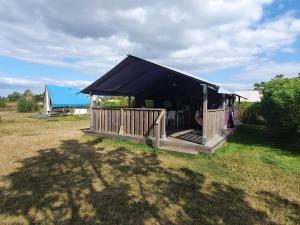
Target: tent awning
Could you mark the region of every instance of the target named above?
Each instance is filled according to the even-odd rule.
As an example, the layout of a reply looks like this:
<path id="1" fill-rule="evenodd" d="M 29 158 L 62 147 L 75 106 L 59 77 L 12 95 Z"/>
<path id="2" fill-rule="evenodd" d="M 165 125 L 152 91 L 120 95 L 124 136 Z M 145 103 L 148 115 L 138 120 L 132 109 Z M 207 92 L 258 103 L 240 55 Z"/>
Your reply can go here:
<path id="1" fill-rule="evenodd" d="M 174 85 L 182 86 L 182 90 L 188 91 L 189 87 L 193 88 L 197 87 L 198 91 L 202 90 L 202 84 L 207 84 L 209 88 L 217 91 L 220 87 L 216 84 L 212 83 L 188 73 L 152 62 L 130 55 L 127 56 L 127 57 L 99 79 L 81 91 L 81 93 L 99 95 L 108 95 L 131 96 L 142 94 L 150 94 L 167 83 L 174 81 Z"/>

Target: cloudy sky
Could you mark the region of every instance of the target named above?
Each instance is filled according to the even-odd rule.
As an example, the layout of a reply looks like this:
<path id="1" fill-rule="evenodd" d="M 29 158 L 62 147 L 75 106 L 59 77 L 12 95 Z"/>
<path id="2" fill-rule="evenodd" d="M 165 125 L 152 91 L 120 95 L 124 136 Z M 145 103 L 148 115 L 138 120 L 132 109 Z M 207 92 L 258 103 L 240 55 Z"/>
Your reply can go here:
<path id="1" fill-rule="evenodd" d="M 14 90 L 22 91 L 26 88 L 30 88 L 37 92 L 41 92 L 45 83 L 79 87 L 84 87 L 102 75 L 125 57 L 128 53 L 166 65 L 186 71 L 220 84 L 231 90 L 249 89 L 256 82 L 266 80 L 279 73 L 283 73 L 289 76 L 296 76 L 300 71 L 300 0 L 294 0 L 174 0 L 134 0 L 128 1 L 114 0 L 0 0 L 0 95 L 6 95 Z"/>

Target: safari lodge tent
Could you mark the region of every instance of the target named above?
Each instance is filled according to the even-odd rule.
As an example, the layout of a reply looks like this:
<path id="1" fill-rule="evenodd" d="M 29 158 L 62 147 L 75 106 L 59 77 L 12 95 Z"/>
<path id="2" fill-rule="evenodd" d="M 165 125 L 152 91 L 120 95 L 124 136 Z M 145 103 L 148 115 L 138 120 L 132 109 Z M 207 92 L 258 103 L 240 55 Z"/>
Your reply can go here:
<path id="1" fill-rule="evenodd" d="M 82 93 L 91 95 L 125 96 L 129 96 L 129 104 L 127 108 L 99 108 L 93 107 L 91 111 L 90 128 L 92 132 L 100 133 L 102 136 L 119 137 L 143 141 L 159 148 L 194 153 L 201 151 L 208 152 L 212 152 L 223 143 L 226 137 L 232 129 L 228 129 L 229 126 L 233 128 L 234 112 L 234 103 L 235 97 L 233 93 L 221 88 L 216 84 L 205 80 L 188 73 L 142 59 L 128 54 L 126 58 L 99 79 L 81 91 Z"/>
<path id="2" fill-rule="evenodd" d="M 80 89 L 74 88 L 66 87 L 51 85 L 47 85 L 45 86 L 44 109 L 44 114 L 58 115 L 61 114 L 86 114 L 88 113 L 88 109 L 90 102 L 88 96 L 84 94 L 80 93 Z"/>

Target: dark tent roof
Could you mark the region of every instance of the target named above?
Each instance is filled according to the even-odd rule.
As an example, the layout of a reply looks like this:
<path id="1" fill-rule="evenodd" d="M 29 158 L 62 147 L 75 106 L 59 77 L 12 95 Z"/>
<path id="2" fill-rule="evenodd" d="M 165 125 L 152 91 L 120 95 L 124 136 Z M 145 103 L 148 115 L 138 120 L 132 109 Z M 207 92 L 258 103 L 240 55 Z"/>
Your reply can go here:
<path id="1" fill-rule="evenodd" d="M 131 55 L 128 55 L 127 57 L 99 79 L 81 91 L 82 93 L 98 95 L 117 95 L 121 96 L 150 95 L 159 90 L 160 89 L 165 89 L 165 84 L 176 80 L 177 89 L 188 94 L 187 92 L 195 92 L 199 93 L 199 89 L 202 88 L 201 84 L 207 84 L 210 89 L 218 90 L 219 86 L 190 74 L 182 71 L 148 61 Z"/>

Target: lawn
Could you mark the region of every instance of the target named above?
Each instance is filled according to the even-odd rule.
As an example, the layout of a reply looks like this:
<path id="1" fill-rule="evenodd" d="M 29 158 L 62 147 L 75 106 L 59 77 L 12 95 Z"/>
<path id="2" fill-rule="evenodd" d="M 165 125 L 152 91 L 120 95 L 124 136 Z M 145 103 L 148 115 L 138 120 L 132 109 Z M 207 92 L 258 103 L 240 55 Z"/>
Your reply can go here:
<path id="1" fill-rule="evenodd" d="M 170 224 L 275 224 L 300 224 L 300 154 L 287 144 L 278 144 L 280 140 L 269 137 L 267 130 L 261 126 L 244 126 L 214 155 L 191 155 L 160 151 L 140 144 L 118 140 L 105 139 L 83 133 L 89 124 L 87 118 L 68 117 L 53 119 L 38 119 L 30 118 L 30 114 L 19 114 L 12 111 L 1 111 L 0 134 L 0 218 L 1 224 Z"/>

